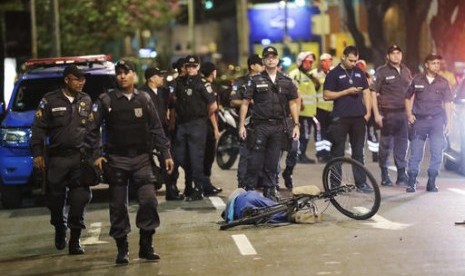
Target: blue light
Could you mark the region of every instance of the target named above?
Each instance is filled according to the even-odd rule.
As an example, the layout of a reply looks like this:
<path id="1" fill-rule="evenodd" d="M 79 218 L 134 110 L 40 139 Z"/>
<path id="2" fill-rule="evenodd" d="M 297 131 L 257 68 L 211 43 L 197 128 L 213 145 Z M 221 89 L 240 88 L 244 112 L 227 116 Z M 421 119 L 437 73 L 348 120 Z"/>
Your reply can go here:
<path id="1" fill-rule="evenodd" d="M 205 3 L 205 9 L 208 9 L 206 10 L 213 8 L 213 1 L 211 0 L 206 0 Z"/>
<path id="2" fill-rule="evenodd" d="M 282 64 L 284 67 L 288 67 L 290 66 L 292 62 L 291 58 L 286 56 L 287 57 L 283 57 L 282 60 L 283 61 Z"/>

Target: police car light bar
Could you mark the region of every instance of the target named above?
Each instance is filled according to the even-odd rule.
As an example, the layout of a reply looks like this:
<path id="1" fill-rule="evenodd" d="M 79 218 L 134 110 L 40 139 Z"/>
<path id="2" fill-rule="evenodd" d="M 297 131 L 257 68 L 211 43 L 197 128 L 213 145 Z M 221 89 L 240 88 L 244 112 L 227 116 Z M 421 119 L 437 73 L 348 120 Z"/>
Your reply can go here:
<path id="1" fill-rule="evenodd" d="M 68 64 L 85 63 L 92 63 L 110 61 L 112 57 L 109 55 L 84 55 L 86 56 L 63 57 L 53 58 L 49 58 L 33 59 L 26 61 L 26 70 L 28 70 L 39 67 L 43 66 L 44 67 L 48 66 Z"/>

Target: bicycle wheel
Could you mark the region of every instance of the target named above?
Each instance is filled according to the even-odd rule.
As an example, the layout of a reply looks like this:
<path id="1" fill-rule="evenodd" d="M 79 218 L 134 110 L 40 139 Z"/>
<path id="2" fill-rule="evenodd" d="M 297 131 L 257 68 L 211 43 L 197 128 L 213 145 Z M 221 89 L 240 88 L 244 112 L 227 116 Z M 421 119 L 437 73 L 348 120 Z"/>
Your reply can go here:
<path id="1" fill-rule="evenodd" d="M 353 159 L 343 157 L 339 157 L 333 159 L 327 163 L 323 171 L 323 184 L 325 191 L 329 196 L 329 198 L 334 207 L 343 214 L 353 219 L 364 220 L 373 216 L 379 209 L 381 199 L 378 185 L 372 174 L 359 162 Z"/>
<path id="2" fill-rule="evenodd" d="M 238 139 L 237 134 L 231 131 L 227 130 L 221 134 L 217 144 L 216 156 L 216 160 L 219 167 L 224 170 L 230 169 L 234 164 L 236 160 L 239 153 L 239 143 Z"/>
<path id="3" fill-rule="evenodd" d="M 273 206 L 266 207 L 258 209 L 254 209 L 249 215 L 246 215 L 241 218 L 222 225 L 220 226 L 220 230 L 225 230 L 237 226 L 241 225 L 256 224 L 263 223 L 267 221 L 274 215 L 281 212 L 287 212 L 289 209 L 286 203 L 280 203 Z"/>

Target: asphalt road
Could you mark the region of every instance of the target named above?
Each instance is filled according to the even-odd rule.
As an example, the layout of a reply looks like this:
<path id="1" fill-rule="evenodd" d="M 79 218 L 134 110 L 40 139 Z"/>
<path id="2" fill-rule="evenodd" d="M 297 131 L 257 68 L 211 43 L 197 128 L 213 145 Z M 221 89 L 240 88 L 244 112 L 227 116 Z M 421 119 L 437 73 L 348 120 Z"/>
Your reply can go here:
<path id="1" fill-rule="evenodd" d="M 138 244 L 138 232 L 134 225 L 130 238 L 130 264 L 122 267 L 115 266 L 116 247 L 109 234 L 109 224 L 106 187 L 100 184 L 94 191 L 94 198 L 88 209 L 86 217 L 88 227 L 81 240 L 85 245 L 86 255 L 68 256 L 67 250 L 57 251 L 53 244 L 53 229 L 49 223 L 48 210 L 42 206 L 35 206 L 36 200 L 30 199 L 25 208 L 14 210 L 0 209 L 0 275 L 219 275 L 465 275 L 465 226 L 456 226 L 453 222 L 465 220 L 465 178 L 452 172 L 443 171 L 436 182 L 441 190 L 437 193 L 425 193 L 426 176 L 424 170 L 419 179 L 420 183 L 417 193 L 407 194 L 404 187 L 381 187 L 382 201 L 378 214 L 366 221 L 356 221 L 343 216 L 330 206 L 324 211 L 322 221 L 315 224 L 295 224 L 279 226 L 255 226 L 239 227 L 226 231 L 219 231 L 220 214 L 227 197 L 236 185 L 236 166 L 231 170 L 224 171 L 214 166 L 213 182 L 225 190 L 220 196 L 197 202 L 165 202 L 163 190 L 159 194 L 159 211 L 162 223 L 155 236 L 155 247 L 162 259 L 157 262 L 142 261 L 137 258 Z M 297 186 L 310 184 L 321 186 L 321 174 L 325 164 L 299 165 L 294 175 Z M 379 180 L 379 170 L 376 164 L 368 160 L 367 166 Z M 131 221 L 133 225 L 138 204 L 132 200 L 130 204 Z M 391 176 L 395 180 L 396 173 L 391 171 Z"/>

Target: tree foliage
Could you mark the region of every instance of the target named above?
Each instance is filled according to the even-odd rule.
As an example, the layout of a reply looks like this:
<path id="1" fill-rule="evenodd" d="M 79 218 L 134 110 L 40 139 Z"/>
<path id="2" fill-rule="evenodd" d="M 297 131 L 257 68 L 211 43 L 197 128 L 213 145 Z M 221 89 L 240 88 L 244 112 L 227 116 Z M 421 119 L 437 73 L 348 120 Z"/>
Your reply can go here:
<path id="1" fill-rule="evenodd" d="M 62 55 L 75 55 L 100 52 L 107 41 L 119 41 L 126 36 L 133 36 L 137 31 L 146 29 L 153 30 L 167 24 L 178 10 L 178 0 L 87 0 L 73 1 L 59 0 L 60 34 L 62 49 Z M 50 50 L 51 38 L 50 6 L 51 0 L 36 0 L 36 4 L 39 46 L 39 53 L 47 55 Z"/>

